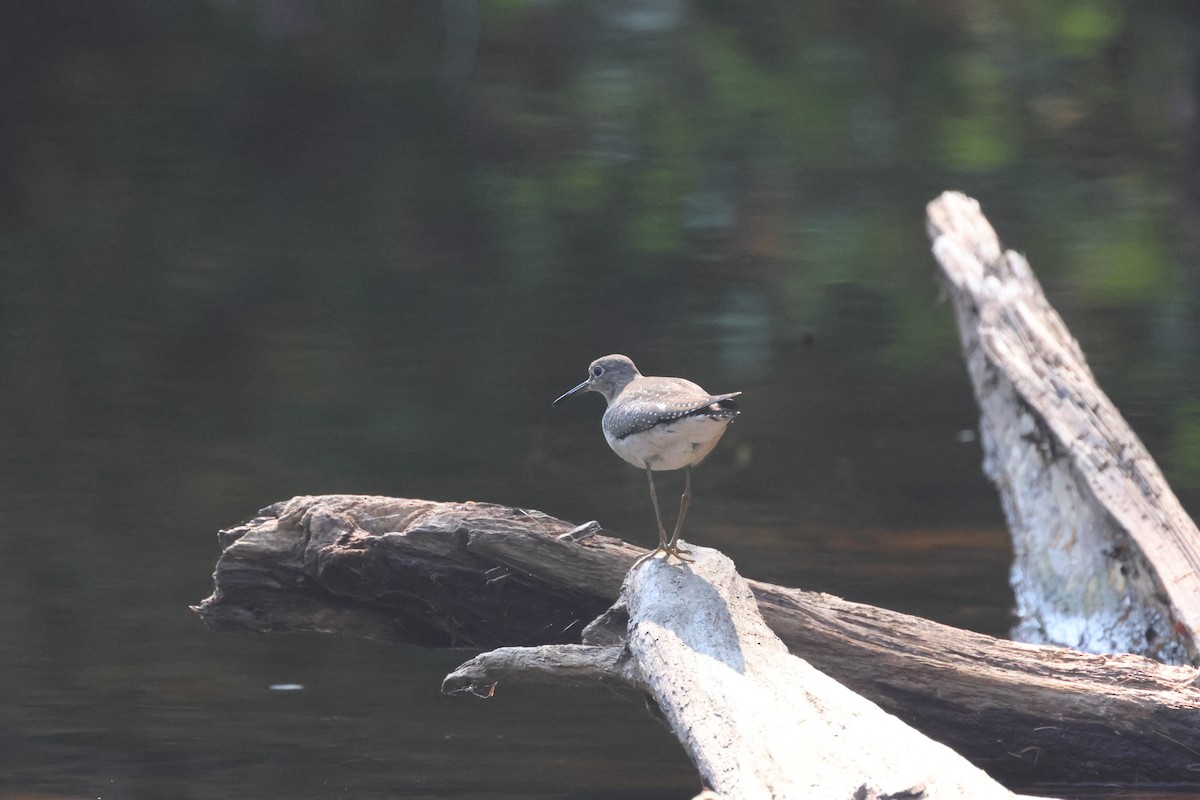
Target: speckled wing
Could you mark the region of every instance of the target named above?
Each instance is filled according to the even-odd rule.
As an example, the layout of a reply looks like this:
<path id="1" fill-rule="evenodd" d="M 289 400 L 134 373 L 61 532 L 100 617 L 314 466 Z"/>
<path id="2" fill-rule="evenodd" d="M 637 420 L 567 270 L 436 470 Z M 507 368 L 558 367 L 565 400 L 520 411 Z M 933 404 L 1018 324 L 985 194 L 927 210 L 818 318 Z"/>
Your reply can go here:
<path id="1" fill-rule="evenodd" d="M 605 427 L 614 439 L 622 440 L 631 435 L 689 416 L 710 416 L 716 419 L 731 419 L 739 414 L 732 399 L 742 392 L 714 395 L 710 395 L 693 382 L 678 378 L 654 378 L 641 381 L 627 388 L 605 414 Z"/>

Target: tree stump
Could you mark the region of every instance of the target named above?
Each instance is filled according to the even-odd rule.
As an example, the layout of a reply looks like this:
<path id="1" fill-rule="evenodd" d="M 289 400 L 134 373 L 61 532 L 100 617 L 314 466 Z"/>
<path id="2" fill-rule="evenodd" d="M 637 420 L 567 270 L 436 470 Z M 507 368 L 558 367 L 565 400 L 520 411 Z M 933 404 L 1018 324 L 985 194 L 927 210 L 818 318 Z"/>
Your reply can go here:
<path id="1" fill-rule="evenodd" d="M 1179 503 L 1150 454 L 1094 380 L 1079 346 L 1046 298 L 1027 261 L 1016 252 L 1002 250 L 996 234 L 973 199 L 948 191 L 928 205 L 928 225 L 934 253 L 949 284 L 967 367 L 980 409 L 985 474 L 996 484 L 1014 542 L 1015 559 L 1011 575 L 1020 621 L 1013 635 L 1021 640 L 1070 646 L 1089 651 L 1142 653 L 1168 663 L 1200 663 L 1200 532 Z"/>

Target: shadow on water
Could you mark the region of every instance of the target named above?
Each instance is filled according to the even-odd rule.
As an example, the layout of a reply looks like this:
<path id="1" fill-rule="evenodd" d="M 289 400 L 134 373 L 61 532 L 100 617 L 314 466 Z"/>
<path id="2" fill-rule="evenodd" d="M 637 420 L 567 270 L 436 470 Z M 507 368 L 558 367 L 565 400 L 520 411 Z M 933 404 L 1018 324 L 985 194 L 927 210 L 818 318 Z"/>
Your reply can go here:
<path id="1" fill-rule="evenodd" d="M 687 375 L 703 385 L 740 387 L 742 415 L 697 475 L 688 536 L 728 553 L 746 576 L 826 591 L 999 635 L 1009 627 L 1008 547 L 996 498 L 980 473 L 975 413 L 948 309 L 939 305 L 922 224 L 923 204 L 947 187 L 978 195 L 1006 241 L 1026 252 L 1106 387 L 1192 509 L 1200 498 L 1200 410 L 1195 253 L 1195 12 L 1183 5 L 893 5 L 747 4 L 342 3 L 171 3 L 9 3 L 0 12 L 0 631 L 0 798 L 685 797 L 698 787 L 679 747 L 637 704 L 599 693 L 500 689 L 491 702 L 465 702 L 436 695 L 442 676 L 467 656 L 316 636 L 245 637 L 207 633 L 186 609 L 210 592 L 216 531 L 293 494 L 351 492 L 509 503 L 655 540 L 643 477 L 611 454 L 585 404 L 551 413 L 549 403 L 596 355 L 625 351 L 649 374 Z"/>

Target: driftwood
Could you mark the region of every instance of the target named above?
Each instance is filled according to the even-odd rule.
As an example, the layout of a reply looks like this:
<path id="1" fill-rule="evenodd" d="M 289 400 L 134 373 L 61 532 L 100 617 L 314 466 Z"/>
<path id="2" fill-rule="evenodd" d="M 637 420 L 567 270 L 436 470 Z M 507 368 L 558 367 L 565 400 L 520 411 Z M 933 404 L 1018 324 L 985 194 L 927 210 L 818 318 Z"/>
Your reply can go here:
<path id="1" fill-rule="evenodd" d="M 1012 577 L 1020 622 L 1014 636 L 1025 641 L 1067 645 L 1094 652 L 1133 652 L 1171 663 L 1200 663 L 1200 535 L 1146 449 L 1096 383 L 1078 345 L 1047 300 L 1026 259 L 1012 251 L 1004 251 L 976 201 L 957 193 L 945 193 L 929 205 L 928 218 L 934 253 L 948 281 L 970 377 L 980 407 L 985 472 L 996 483 L 1013 538 L 1015 554 Z"/>
<path id="2" fill-rule="evenodd" d="M 1092 655 L 1064 648 L 1008 642 L 824 595 L 741 580 L 725 558 L 709 550 L 691 568 L 652 562 L 623 580 L 641 549 L 604 535 L 596 523 L 575 527 L 540 512 L 483 504 L 448 504 L 374 497 L 297 497 L 222 535 L 213 595 L 194 610 L 213 628 L 264 631 L 324 630 L 421 645 L 501 648 L 474 658 L 446 679 L 445 691 L 489 694 L 497 680 L 595 681 L 637 687 L 652 696 L 708 782 L 735 797 L 1010 796 L 986 777 L 872 705 L 869 700 L 998 777 L 1016 784 L 1101 782 L 1196 785 L 1200 758 L 1200 671 L 1131 655 Z M 999 487 L 1018 553 L 1013 576 L 1024 620 L 1019 635 L 1097 650 L 1134 649 L 1176 662 L 1197 661 L 1200 620 L 1199 536 L 1138 439 L 1096 385 L 1080 351 L 1019 255 L 1004 252 L 973 200 L 948 193 L 929 206 L 934 252 L 948 277 L 968 365 L 982 412 L 985 469 Z"/>
<path id="3" fill-rule="evenodd" d="M 582 629 L 616 601 L 629 566 L 645 550 L 600 533 L 597 526 L 575 526 L 538 512 L 477 503 L 449 504 L 375 497 L 301 497 L 271 507 L 251 522 L 222 533 L 214 594 L 195 609 L 208 626 L 224 630 L 340 632 L 429 646 L 497 647 L 580 643 Z M 764 620 L 794 655 L 968 758 L 994 777 L 1019 785 L 1053 782 L 1195 783 L 1200 759 L 1200 673 L 1191 667 L 1168 666 L 1134 655 L 1100 656 L 1061 648 L 1013 643 L 834 597 L 750 581 Z"/>
<path id="4" fill-rule="evenodd" d="M 648 694 L 682 742 L 706 783 L 723 796 L 734 798 L 963 798 L 1012 798 L 1012 794 L 952 750 L 925 737 L 792 654 L 764 623 L 749 586 L 736 572 L 730 560 L 712 549 L 692 547 L 695 562 L 685 567 L 654 560 L 629 574 L 617 606 L 583 636 L 585 644 L 498 649 L 479 655 L 446 678 L 443 691 L 488 696 L 497 682 L 511 680 L 624 683 Z"/>

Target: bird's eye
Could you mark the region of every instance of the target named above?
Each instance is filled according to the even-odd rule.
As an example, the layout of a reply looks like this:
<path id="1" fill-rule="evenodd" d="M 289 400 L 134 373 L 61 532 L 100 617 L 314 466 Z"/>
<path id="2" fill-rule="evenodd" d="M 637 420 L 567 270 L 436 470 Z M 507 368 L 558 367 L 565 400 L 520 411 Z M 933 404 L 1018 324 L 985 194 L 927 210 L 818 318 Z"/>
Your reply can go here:
<path id="1" fill-rule="evenodd" d="M 604 372 L 604 368 L 601 366 L 596 366 L 592 368 L 591 375 L 594 377 L 600 377 Z"/>

